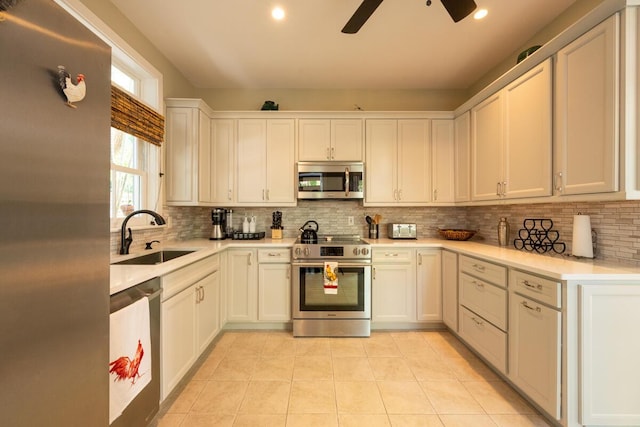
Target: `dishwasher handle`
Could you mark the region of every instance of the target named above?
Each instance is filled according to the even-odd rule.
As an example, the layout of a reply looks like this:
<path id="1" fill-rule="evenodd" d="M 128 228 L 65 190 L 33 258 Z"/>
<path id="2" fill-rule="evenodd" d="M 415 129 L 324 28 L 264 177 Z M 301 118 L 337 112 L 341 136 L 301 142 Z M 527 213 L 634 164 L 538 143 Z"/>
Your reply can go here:
<path id="1" fill-rule="evenodd" d="M 159 278 L 154 278 L 125 290 L 115 294 L 110 297 L 110 314 L 128 306 L 145 297 L 147 297 L 150 301 L 160 297 L 162 290 Z"/>

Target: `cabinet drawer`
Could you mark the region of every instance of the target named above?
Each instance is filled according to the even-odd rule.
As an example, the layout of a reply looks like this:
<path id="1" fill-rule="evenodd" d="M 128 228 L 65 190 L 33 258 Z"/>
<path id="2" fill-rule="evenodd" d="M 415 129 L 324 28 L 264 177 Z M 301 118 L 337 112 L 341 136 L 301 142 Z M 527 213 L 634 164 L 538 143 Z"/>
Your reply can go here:
<path id="1" fill-rule="evenodd" d="M 489 283 L 461 272 L 459 294 L 460 304 L 477 313 L 502 330 L 506 330 L 507 296 L 507 291 Z"/>
<path id="2" fill-rule="evenodd" d="M 460 258 L 460 271 L 464 272 L 487 281 L 495 285 L 506 288 L 507 284 L 507 271 L 506 267 L 498 265 L 467 256 L 461 255 Z"/>
<path id="3" fill-rule="evenodd" d="M 489 362 L 502 372 L 506 374 L 506 361 L 507 337 L 506 333 L 497 328 L 483 318 L 461 306 L 460 315 L 459 332 L 460 336 Z"/>
<path id="4" fill-rule="evenodd" d="M 539 302 L 544 303 L 557 308 L 561 308 L 561 283 L 556 281 L 536 276 L 531 274 L 516 270 L 510 270 L 510 288 L 525 296 L 527 296 Z"/>
<path id="5" fill-rule="evenodd" d="M 290 249 L 286 248 L 273 248 L 269 249 L 258 249 L 258 263 L 289 263 L 291 260 L 291 253 Z"/>
<path id="6" fill-rule="evenodd" d="M 404 249 L 392 248 L 386 249 L 380 248 L 372 250 L 372 261 L 375 263 L 409 263 L 414 261 L 415 255 L 415 251 L 412 249 Z"/>
<path id="7" fill-rule="evenodd" d="M 162 287 L 163 291 L 162 296 L 162 301 L 164 301 L 195 283 L 197 281 L 219 269 L 220 263 L 218 254 L 213 255 L 183 267 L 166 275 L 161 278 Z"/>

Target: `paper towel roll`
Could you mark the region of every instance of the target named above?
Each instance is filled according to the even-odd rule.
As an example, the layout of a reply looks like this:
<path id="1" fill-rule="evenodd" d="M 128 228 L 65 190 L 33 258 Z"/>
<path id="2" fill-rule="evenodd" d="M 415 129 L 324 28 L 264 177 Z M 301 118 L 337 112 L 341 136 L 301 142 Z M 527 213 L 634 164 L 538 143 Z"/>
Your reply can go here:
<path id="1" fill-rule="evenodd" d="M 591 226 L 590 216 L 579 214 L 573 216 L 573 227 L 572 250 L 572 255 L 582 257 L 593 258 L 593 250 Z"/>

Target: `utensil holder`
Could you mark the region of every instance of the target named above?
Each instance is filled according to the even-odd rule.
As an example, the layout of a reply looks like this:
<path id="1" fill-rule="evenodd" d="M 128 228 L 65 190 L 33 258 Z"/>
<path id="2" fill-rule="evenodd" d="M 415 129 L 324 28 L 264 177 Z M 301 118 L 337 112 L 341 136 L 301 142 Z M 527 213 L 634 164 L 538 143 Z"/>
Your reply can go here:
<path id="1" fill-rule="evenodd" d="M 369 238 L 372 239 L 378 239 L 379 237 L 379 224 L 369 224 Z"/>
<path id="2" fill-rule="evenodd" d="M 271 238 L 274 239 L 281 239 L 283 238 L 282 233 L 282 229 L 271 229 Z"/>

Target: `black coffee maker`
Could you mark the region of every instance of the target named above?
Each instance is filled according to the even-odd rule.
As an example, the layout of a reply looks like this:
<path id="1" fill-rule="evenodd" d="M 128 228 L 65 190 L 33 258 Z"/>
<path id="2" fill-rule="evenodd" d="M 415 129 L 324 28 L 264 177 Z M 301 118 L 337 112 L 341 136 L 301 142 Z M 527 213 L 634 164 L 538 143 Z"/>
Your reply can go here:
<path id="1" fill-rule="evenodd" d="M 226 218 L 226 209 L 222 208 L 214 208 L 211 213 L 212 223 L 212 230 L 210 240 L 221 240 L 225 239 L 227 234 Z"/>

